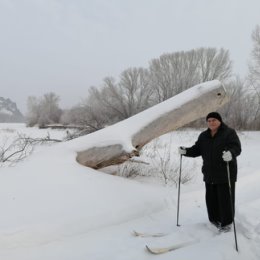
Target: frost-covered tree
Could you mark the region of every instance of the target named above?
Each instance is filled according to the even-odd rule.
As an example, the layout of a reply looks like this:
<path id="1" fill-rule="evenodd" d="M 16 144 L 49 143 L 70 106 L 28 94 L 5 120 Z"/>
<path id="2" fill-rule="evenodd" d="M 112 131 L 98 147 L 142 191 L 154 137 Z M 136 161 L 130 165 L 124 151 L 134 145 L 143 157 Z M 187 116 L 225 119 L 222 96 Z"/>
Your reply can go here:
<path id="1" fill-rule="evenodd" d="M 29 126 L 31 127 L 37 124 L 38 124 L 38 120 L 40 116 L 40 102 L 38 98 L 33 96 L 29 96 L 27 100 L 27 113 L 26 118 L 27 126 Z"/>
<path id="2" fill-rule="evenodd" d="M 104 83 L 102 88 L 93 88 L 91 91 L 92 100 L 94 98 L 99 106 L 103 107 L 103 113 L 107 115 L 112 121 L 117 121 L 125 119 L 137 113 L 142 111 L 150 106 L 150 98 L 152 94 L 149 82 L 149 75 L 147 70 L 142 68 L 131 68 L 122 72 L 118 84 L 114 78 L 108 77 L 104 79 Z"/>
<path id="3" fill-rule="evenodd" d="M 44 95 L 40 102 L 41 112 L 38 124 L 41 126 L 43 126 L 47 124 L 58 123 L 59 123 L 60 118 L 62 113 L 62 111 L 59 107 L 59 101 L 60 99 L 55 93 L 51 92 L 50 93 L 44 94 Z"/>
<path id="4" fill-rule="evenodd" d="M 249 64 L 249 73 L 248 82 L 249 90 L 254 91 L 254 97 L 255 101 L 254 103 L 255 109 L 254 118 L 255 116 L 254 123 L 254 128 L 256 129 L 260 129 L 260 27 L 258 24 L 252 33 L 253 49 L 251 55 L 251 60 Z"/>
<path id="5" fill-rule="evenodd" d="M 251 83 L 255 84 L 255 87 L 259 87 L 260 85 L 260 27 L 258 24 L 252 33 L 253 48 L 251 58 L 252 56 L 252 59 L 249 65 L 250 78 L 252 82 Z"/>
<path id="6" fill-rule="evenodd" d="M 199 78 L 200 82 L 203 82 L 212 80 L 217 79 L 223 82 L 224 82 L 228 79 L 230 79 L 232 71 L 232 63 L 229 56 L 229 51 L 222 48 L 218 50 L 215 48 L 201 48 L 196 50 L 198 59 L 199 59 L 199 65 L 197 69 L 197 71 L 199 74 Z"/>
<path id="7" fill-rule="evenodd" d="M 161 102 L 199 83 L 216 79 L 223 81 L 231 77 L 232 69 L 228 51 L 223 49 L 218 50 L 214 48 L 200 48 L 187 51 L 176 52 L 162 55 L 158 58 L 152 60 L 149 67 L 151 83 L 155 98 L 157 103 Z"/>
<path id="8" fill-rule="evenodd" d="M 177 52 L 163 55 L 158 58 L 152 60 L 148 69 L 140 68 L 130 68 L 123 71 L 120 75 L 118 81 L 112 77 L 106 77 L 103 82 L 103 85 L 99 87 L 92 87 L 89 91 L 89 95 L 85 102 L 78 107 L 75 111 L 81 113 L 81 115 L 75 115 L 76 121 L 89 126 L 96 130 L 107 125 L 120 121 L 138 113 L 179 93 L 201 82 L 217 79 L 223 81 L 229 78 L 231 74 L 231 63 L 228 51 L 222 49 L 218 50 L 213 48 L 201 48 L 188 51 Z M 67 119 L 69 118 L 70 111 L 66 113 Z"/>
<path id="9" fill-rule="evenodd" d="M 33 126 L 37 124 L 41 127 L 46 126 L 44 125 L 55 123 L 59 123 L 60 118 L 62 113 L 62 111 L 59 107 L 59 98 L 55 93 L 51 92 L 50 93 L 44 94 L 44 96 L 40 98 L 33 97 L 29 97 L 27 101 L 27 125 L 29 126 Z"/>
<path id="10" fill-rule="evenodd" d="M 109 121 L 101 110 L 101 106 L 95 105 L 95 99 L 90 102 L 90 96 L 87 100 L 76 106 L 71 109 L 67 110 L 63 113 L 60 122 L 66 125 L 76 125 L 76 126 L 85 128 L 86 132 L 92 132 L 100 129 L 107 125 Z"/>
<path id="11" fill-rule="evenodd" d="M 235 78 L 225 85 L 225 86 L 229 96 L 230 96 L 230 100 L 220 111 L 223 117 L 228 124 L 230 126 L 237 129 L 249 129 L 252 127 L 252 123 L 254 119 L 255 109 L 252 105 L 254 102 L 254 96 L 247 91 L 246 82 L 238 77 Z"/>

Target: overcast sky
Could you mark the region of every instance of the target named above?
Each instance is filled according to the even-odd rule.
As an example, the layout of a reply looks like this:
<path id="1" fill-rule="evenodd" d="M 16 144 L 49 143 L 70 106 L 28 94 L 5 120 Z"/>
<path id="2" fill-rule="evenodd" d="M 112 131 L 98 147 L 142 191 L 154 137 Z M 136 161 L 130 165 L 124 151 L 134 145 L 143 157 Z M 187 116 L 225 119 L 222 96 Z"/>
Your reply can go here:
<path id="1" fill-rule="evenodd" d="M 26 112 L 26 102 L 28 96 L 41 96 L 45 93 L 53 92 L 60 96 L 62 108 L 69 108 L 77 104 L 87 97 L 87 91 L 90 86 L 100 86 L 104 77 L 111 76 L 117 78 L 122 71 L 130 67 L 148 67 L 149 61 L 165 53 L 173 52 L 201 47 L 212 47 L 229 49 L 235 72 L 243 77 L 247 72 L 247 66 L 252 48 L 251 33 L 260 21 L 260 0 L 0 0 L 0 96 L 12 99 L 23 113 Z"/>

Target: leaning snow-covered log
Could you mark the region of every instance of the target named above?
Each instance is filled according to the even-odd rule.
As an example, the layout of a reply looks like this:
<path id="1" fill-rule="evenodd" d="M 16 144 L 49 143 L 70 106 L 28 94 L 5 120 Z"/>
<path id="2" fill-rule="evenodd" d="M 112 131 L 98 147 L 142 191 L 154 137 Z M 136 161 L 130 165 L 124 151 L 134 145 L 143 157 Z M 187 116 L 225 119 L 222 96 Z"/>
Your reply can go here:
<path id="1" fill-rule="evenodd" d="M 132 157 L 137 155 L 141 148 L 153 139 L 171 131 L 178 129 L 186 124 L 204 116 L 208 113 L 216 110 L 228 101 L 226 92 L 223 86 L 218 80 L 214 80 L 197 85 L 165 101 L 114 125 L 80 138 L 73 140 L 77 148 L 77 160 L 80 164 L 97 169 L 105 167 L 110 165 L 122 163 Z"/>

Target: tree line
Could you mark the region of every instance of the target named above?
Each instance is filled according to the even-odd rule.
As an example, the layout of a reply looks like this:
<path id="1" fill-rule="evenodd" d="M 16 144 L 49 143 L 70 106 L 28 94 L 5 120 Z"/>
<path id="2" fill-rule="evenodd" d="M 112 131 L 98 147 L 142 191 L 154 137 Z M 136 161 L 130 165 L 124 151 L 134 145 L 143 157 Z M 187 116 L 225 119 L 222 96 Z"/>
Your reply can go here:
<path id="1" fill-rule="evenodd" d="M 28 97 L 27 108 L 27 126 L 33 126 L 38 125 L 42 127 L 50 124 L 59 123 L 67 125 L 72 124 L 86 127 L 89 133 L 127 118 L 165 100 L 199 83 L 216 79 L 220 80 L 225 86 L 231 98 L 230 102 L 221 109 L 220 111 L 228 124 L 236 129 L 253 130 L 260 130 L 260 27 L 258 24 L 252 33 L 253 48 L 249 66 L 249 72 L 245 79 L 241 79 L 232 73 L 232 63 L 228 50 L 212 48 L 201 48 L 178 52 L 164 54 L 150 61 L 148 68 L 128 68 L 121 73 L 118 79 L 111 77 L 106 77 L 100 86 L 90 88 L 85 101 L 68 110 L 63 110 L 59 108 L 59 97 L 54 93 L 48 93 L 39 98 L 33 97 Z M 203 120 L 198 120 L 190 125 L 193 126 L 204 126 Z"/>

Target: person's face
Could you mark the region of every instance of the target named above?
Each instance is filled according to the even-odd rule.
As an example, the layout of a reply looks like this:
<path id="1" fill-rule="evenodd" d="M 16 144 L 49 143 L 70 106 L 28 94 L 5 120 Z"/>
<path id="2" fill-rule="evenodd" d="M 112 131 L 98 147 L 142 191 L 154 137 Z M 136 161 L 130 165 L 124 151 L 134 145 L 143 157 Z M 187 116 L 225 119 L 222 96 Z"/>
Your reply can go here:
<path id="1" fill-rule="evenodd" d="M 208 128 L 212 131 L 216 131 L 221 124 L 222 123 L 218 120 L 214 118 L 208 118 L 207 122 Z"/>

